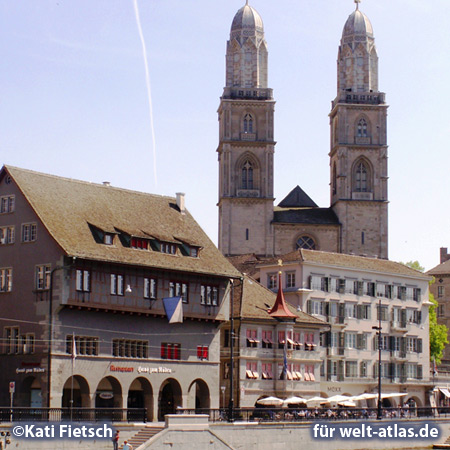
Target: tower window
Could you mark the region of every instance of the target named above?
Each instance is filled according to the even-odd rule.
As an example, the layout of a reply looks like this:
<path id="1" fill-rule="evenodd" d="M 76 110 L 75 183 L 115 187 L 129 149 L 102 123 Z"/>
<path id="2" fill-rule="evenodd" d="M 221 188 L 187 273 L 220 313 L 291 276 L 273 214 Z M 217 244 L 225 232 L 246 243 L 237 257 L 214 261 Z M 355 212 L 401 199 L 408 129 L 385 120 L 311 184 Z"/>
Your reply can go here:
<path id="1" fill-rule="evenodd" d="M 250 161 L 247 160 L 244 164 L 242 170 L 242 189 L 253 189 L 253 167 Z"/>
<path id="2" fill-rule="evenodd" d="M 249 238 L 249 230 L 247 227 L 246 232 L 246 239 L 248 242 Z"/>
<path id="3" fill-rule="evenodd" d="M 357 126 L 357 137 L 366 137 L 368 136 L 367 123 L 365 119 L 360 119 Z"/>
<path id="4" fill-rule="evenodd" d="M 251 114 L 246 114 L 244 118 L 244 124 L 243 122 L 244 128 L 244 133 L 253 133 L 253 118 Z"/>
<path id="5" fill-rule="evenodd" d="M 309 236 L 304 235 L 306 236 L 302 236 L 297 240 L 296 245 L 297 249 L 301 248 L 302 249 L 314 250 L 316 249 L 316 245 L 314 239 Z"/>
<path id="6" fill-rule="evenodd" d="M 336 164 L 333 165 L 332 182 L 332 193 L 334 196 L 337 192 L 337 179 Z"/>
<path id="7" fill-rule="evenodd" d="M 355 178 L 355 191 L 358 192 L 367 192 L 369 191 L 368 186 L 368 171 L 366 165 L 362 162 L 361 162 L 357 164 Z"/>

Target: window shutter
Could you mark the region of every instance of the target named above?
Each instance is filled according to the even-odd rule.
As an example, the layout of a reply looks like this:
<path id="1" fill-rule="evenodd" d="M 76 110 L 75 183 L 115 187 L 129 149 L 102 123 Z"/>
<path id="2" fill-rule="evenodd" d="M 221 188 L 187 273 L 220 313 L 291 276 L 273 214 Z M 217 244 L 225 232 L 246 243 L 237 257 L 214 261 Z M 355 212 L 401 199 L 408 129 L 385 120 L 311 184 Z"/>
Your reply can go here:
<path id="1" fill-rule="evenodd" d="M 423 367 L 422 365 L 418 365 L 417 368 L 417 377 L 418 379 L 422 379 L 423 377 Z"/>
<path id="2" fill-rule="evenodd" d="M 395 348 L 395 337 L 393 336 L 389 336 L 389 348 L 386 350 L 393 351 Z"/>
<path id="3" fill-rule="evenodd" d="M 307 303 L 307 313 L 310 314 L 312 313 L 312 309 L 311 300 L 308 300 Z"/>
<path id="4" fill-rule="evenodd" d="M 421 338 L 418 338 L 417 341 L 417 353 L 422 353 L 423 349 L 423 343 Z"/>
<path id="5" fill-rule="evenodd" d="M 312 281 L 312 277 L 311 274 L 308 278 L 309 288 L 310 289 L 312 290 L 313 288 L 312 283 L 313 285 Z"/>

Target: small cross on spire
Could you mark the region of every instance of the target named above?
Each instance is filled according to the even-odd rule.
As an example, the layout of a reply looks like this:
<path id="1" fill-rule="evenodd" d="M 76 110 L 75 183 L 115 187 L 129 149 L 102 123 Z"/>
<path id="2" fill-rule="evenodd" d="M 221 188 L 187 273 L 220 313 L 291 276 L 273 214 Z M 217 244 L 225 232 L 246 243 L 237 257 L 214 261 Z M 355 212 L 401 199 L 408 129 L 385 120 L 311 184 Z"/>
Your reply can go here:
<path id="1" fill-rule="evenodd" d="M 248 0 L 246 0 L 246 5 L 248 5 Z"/>
<path id="2" fill-rule="evenodd" d="M 362 1 L 360 0 L 354 0 L 354 1 L 356 5 L 356 8 L 358 11 L 359 7 L 359 3 Z"/>

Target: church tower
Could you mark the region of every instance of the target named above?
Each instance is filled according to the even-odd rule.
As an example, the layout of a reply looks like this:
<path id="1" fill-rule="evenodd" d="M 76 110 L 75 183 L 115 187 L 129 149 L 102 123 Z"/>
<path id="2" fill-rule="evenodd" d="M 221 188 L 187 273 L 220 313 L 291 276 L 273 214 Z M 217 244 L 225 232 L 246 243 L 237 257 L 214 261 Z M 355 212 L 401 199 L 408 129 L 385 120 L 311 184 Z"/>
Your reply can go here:
<path id="1" fill-rule="evenodd" d="M 261 255 L 273 255 L 273 235 L 271 222 L 273 218 L 273 161 L 275 144 L 274 139 L 274 105 L 272 90 L 268 88 L 268 57 L 267 44 L 264 38 L 263 22 L 257 11 L 249 5 L 247 0 L 246 4 L 237 12 L 233 20 L 226 53 L 226 83 L 218 110 L 219 132 L 218 158 L 219 162 L 219 249 L 226 255 L 235 255 L 247 253 L 255 253 Z"/>
<path id="2" fill-rule="evenodd" d="M 349 17 L 344 27 L 338 52 L 337 69 L 337 96 L 333 102 L 330 117 L 331 134 L 330 153 L 330 185 L 331 205 L 341 224 L 340 252 L 384 258 L 388 258 L 388 200 L 387 133 L 386 129 L 387 115 L 387 106 L 385 102 L 385 94 L 378 90 L 378 58 L 375 46 L 372 26 L 369 20 L 359 9 L 359 0 L 355 0 L 356 9 Z"/>

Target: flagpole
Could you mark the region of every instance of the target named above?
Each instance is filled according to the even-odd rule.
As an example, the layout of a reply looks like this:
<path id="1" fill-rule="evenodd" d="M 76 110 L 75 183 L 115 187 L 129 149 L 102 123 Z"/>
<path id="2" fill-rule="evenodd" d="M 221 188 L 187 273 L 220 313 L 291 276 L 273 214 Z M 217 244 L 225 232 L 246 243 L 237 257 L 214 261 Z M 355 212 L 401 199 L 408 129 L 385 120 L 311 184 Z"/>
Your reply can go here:
<path id="1" fill-rule="evenodd" d="M 71 379 L 71 388 L 70 409 L 70 421 L 72 421 L 73 417 L 73 401 L 74 381 L 74 367 L 76 355 L 76 345 L 75 336 L 73 332 L 72 350 Z"/>

